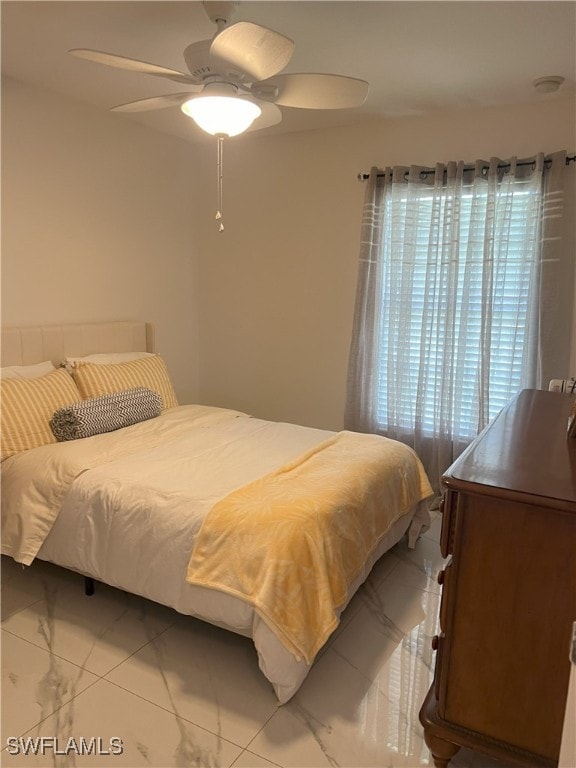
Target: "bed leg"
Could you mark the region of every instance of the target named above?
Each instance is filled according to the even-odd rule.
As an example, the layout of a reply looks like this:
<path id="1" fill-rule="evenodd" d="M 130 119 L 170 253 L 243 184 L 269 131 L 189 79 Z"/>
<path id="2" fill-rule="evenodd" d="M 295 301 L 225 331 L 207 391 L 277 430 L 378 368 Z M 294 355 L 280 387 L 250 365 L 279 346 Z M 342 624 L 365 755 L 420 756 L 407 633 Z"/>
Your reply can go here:
<path id="1" fill-rule="evenodd" d="M 85 577 L 85 595 L 87 596 L 91 596 L 93 595 L 95 590 L 94 587 L 94 580 L 90 577 Z"/>

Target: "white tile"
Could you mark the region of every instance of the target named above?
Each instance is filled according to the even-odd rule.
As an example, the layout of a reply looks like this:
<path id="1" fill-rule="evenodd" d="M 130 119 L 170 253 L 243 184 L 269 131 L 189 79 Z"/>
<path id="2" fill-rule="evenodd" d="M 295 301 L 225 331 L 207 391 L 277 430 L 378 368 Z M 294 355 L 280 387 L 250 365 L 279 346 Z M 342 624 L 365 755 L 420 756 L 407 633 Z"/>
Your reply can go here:
<path id="1" fill-rule="evenodd" d="M 56 654 L 100 676 L 105 674 L 173 623 L 177 617 L 176 612 L 154 603 L 101 584 L 96 584 L 95 594 L 89 598 L 83 592 L 83 580 L 79 576 L 80 582 L 76 584 L 45 582 L 41 599 L 11 616 L 3 622 L 3 627 L 11 632 Z"/>
<path id="2" fill-rule="evenodd" d="M 442 520 L 443 518 L 441 513 L 437 512 L 435 513 L 431 513 L 431 518 L 432 518 L 430 527 L 423 535 L 424 537 L 429 538 L 439 543 L 440 539 L 442 524 Z"/>
<path id="3" fill-rule="evenodd" d="M 332 646 L 332 650 L 361 675 L 366 678 L 399 708 L 407 722 L 412 723 L 417 732 L 421 735 L 418 712 L 432 681 L 434 657 L 431 645 L 431 637 L 437 632 L 439 596 L 402 584 L 391 582 L 388 578 L 377 588 L 367 588 L 364 593 L 364 605 L 355 618 Z"/>
<path id="4" fill-rule="evenodd" d="M 331 648 L 314 667 L 300 690 L 292 700 L 278 710 L 249 746 L 250 750 L 279 765 L 294 768 L 337 766 L 356 768 L 379 766 L 418 766 L 427 764 L 428 754 L 420 730 L 403 713 L 397 702 L 390 701 L 377 684 L 373 684 Z"/>
<path id="5" fill-rule="evenodd" d="M 65 766 L 115 768 L 154 766 L 158 768 L 170 768 L 174 766 L 204 766 L 212 768 L 230 766 L 242 752 L 241 748 L 223 739 L 220 734 L 206 731 L 104 680 L 101 680 L 74 700 L 74 710 L 67 721 L 53 716 L 44 721 L 40 728 L 25 735 L 31 737 L 57 737 L 56 748 L 61 752 L 71 751 L 68 757 L 55 755 L 52 748 L 44 749 L 45 754 L 35 757 L 3 753 L 2 766 L 29 768 L 37 766 Z M 76 748 L 80 751 L 83 738 L 85 744 L 90 744 L 93 737 L 93 754 L 76 754 Z M 107 751 L 113 754 L 94 754 L 98 749 L 102 753 Z M 122 753 L 115 754 L 121 747 Z"/>
<path id="6" fill-rule="evenodd" d="M 2 747 L 9 736 L 18 736 L 57 710 L 59 718 L 66 718 L 73 707 L 71 701 L 77 694 L 96 681 L 97 677 L 86 671 L 2 630 L 1 634 L 2 688 Z"/>
<path id="7" fill-rule="evenodd" d="M 446 561 L 442 556 L 439 545 L 437 542 L 430 538 L 423 536 L 417 541 L 414 549 L 409 549 L 406 540 L 402 539 L 393 549 L 392 552 L 399 560 L 416 568 L 430 580 L 436 580 L 439 572 L 444 566 Z"/>
<path id="8" fill-rule="evenodd" d="M 66 570 L 36 559 L 30 566 L 24 566 L 15 562 L 12 558 L 2 555 L 1 560 L 1 579 L 0 583 L 1 595 L 1 616 L 3 620 L 43 598 L 47 585 L 62 585 L 77 582 L 79 591 L 83 589 L 83 577 Z"/>
<path id="9" fill-rule="evenodd" d="M 293 700 L 279 710 L 249 746 L 251 750 L 283 766 L 337 765 L 355 768 L 374 765 L 413 766 L 428 764 L 429 759 L 417 713 L 432 680 L 432 660 L 431 637 L 436 631 L 439 596 L 401 583 L 394 583 L 389 575 L 379 586 L 368 582 L 358 595 L 362 605 L 352 620 L 317 663 Z"/>
<path id="10" fill-rule="evenodd" d="M 255 734 L 276 710 L 277 704 L 272 688 L 259 669 L 255 648 L 250 640 L 189 617 L 183 617 L 180 621 L 110 673 L 107 679 L 213 732 L 217 732 L 230 741 L 245 747 Z"/>
<path id="11" fill-rule="evenodd" d="M 244 750 L 240 756 L 233 764 L 232 768 L 278 768 L 277 764 L 275 764 L 253 753 L 248 750 Z"/>
<path id="12" fill-rule="evenodd" d="M 393 550 L 385 553 L 375 564 L 372 569 L 366 582 L 365 583 L 372 582 L 376 584 L 380 583 L 394 571 L 400 561 L 397 555 L 396 555 Z"/>
<path id="13" fill-rule="evenodd" d="M 405 560 L 399 560 L 398 564 L 386 579 L 386 584 L 404 584 L 415 588 L 421 590 L 432 592 L 437 594 L 441 594 L 441 587 L 437 580 L 437 576 L 431 577 L 416 564 L 407 559 Z"/>
<path id="14" fill-rule="evenodd" d="M 337 765 L 341 768 L 431 766 L 430 756 L 424 743 L 417 713 L 431 680 L 434 658 L 429 640 L 437 631 L 440 594 L 435 576 L 444 563 L 438 548 L 439 516 L 412 551 L 402 541 L 380 560 L 345 612 L 341 622 L 295 698 L 278 708 L 272 688 L 259 670 L 255 649 L 249 640 L 98 584 L 95 597 L 85 598 L 83 577 L 38 561 L 25 570 L 3 557 L 3 738 L 20 735 L 101 738 L 103 747 L 115 734 L 124 740 L 124 753 L 118 756 L 55 756 L 48 752 L 34 761 L 2 753 L 3 766 L 77 766 L 157 768 L 172 766 L 233 766 L 237 768 L 317 768 Z M 470 750 L 460 750 L 449 768 L 500 768 L 504 765 Z M 83 662 L 105 680 L 81 669 Z"/>

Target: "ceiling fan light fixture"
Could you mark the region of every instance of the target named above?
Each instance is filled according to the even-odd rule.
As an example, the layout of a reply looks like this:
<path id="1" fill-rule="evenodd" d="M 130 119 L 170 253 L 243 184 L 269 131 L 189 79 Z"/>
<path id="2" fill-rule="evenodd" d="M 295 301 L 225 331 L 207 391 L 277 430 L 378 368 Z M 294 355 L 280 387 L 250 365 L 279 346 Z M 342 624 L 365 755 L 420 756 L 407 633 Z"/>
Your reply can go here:
<path id="1" fill-rule="evenodd" d="M 230 96 L 198 96 L 186 101 L 181 107 L 182 111 L 188 116 L 192 118 L 201 129 L 212 135 L 235 136 L 247 130 L 256 118 L 260 116 L 262 111 L 258 105 L 246 99 Z"/>

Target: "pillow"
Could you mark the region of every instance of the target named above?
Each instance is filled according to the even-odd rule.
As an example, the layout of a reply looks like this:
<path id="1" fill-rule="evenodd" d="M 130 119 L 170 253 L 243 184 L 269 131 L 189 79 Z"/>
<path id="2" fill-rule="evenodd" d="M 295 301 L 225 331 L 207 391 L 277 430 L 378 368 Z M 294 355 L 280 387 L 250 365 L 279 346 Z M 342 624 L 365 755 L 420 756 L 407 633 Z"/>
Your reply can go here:
<path id="1" fill-rule="evenodd" d="M 153 356 L 121 363 L 105 365 L 88 362 L 78 361 L 72 370 L 72 374 L 83 399 L 87 399 L 118 392 L 135 387 L 146 387 L 156 392 L 161 396 L 163 403 L 163 409 L 170 408 L 178 405 L 171 381 L 164 362 L 158 354 Z"/>
<path id="2" fill-rule="evenodd" d="M 81 399 L 80 393 L 72 378 L 66 371 L 59 369 L 38 378 L 30 379 L 8 379 L 0 382 L 2 407 L 0 419 L 1 433 L 1 460 L 21 451 L 56 442 L 49 423 L 54 411 Z"/>
<path id="3" fill-rule="evenodd" d="M 4 367 L 0 369 L 0 377 L 3 379 L 30 379 L 39 377 L 47 374 L 55 370 L 55 367 L 50 360 L 32 365 L 14 366 Z"/>
<path id="4" fill-rule="evenodd" d="M 143 387 L 137 387 L 125 391 L 78 402 L 57 410 L 49 423 L 55 438 L 60 441 L 79 439 L 113 431 L 159 416 L 162 410 L 162 400 L 158 393 Z"/>
<path id="5" fill-rule="evenodd" d="M 67 357 L 61 365 L 71 372 L 75 365 L 79 362 L 91 362 L 97 364 L 111 364 L 125 362 L 146 357 L 153 357 L 155 353 L 145 352 L 115 352 L 111 353 L 98 353 L 80 357 Z"/>

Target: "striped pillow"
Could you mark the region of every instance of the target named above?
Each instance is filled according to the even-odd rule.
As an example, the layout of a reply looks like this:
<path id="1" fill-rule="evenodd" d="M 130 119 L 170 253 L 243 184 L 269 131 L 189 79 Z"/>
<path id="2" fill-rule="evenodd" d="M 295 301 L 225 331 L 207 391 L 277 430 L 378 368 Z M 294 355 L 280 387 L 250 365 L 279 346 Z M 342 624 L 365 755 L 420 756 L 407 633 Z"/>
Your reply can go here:
<path id="1" fill-rule="evenodd" d="M 148 357 L 121 363 L 108 365 L 77 361 L 72 372 L 73 377 L 83 398 L 88 399 L 119 392 L 136 387 L 145 387 L 158 393 L 162 399 L 164 410 L 178 405 L 172 384 L 164 362 L 158 354 Z"/>
<path id="2" fill-rule="evenodd" d="M 50 424 L 53 433 L 58 441 L 76 440 L 106 433 L 139 423 L 159 416 L 162 409 L 162 401 L 159 394 L 143 387 L 137 387 L 128 390 L 81 401 L 57 410 L 52 417 Z"/>
<path id="3" fill-rule="evenodd" d="M 35 379 L 7 379 L 0 382 L 1 391 L 1 460 L 22 451 L 56 442 L 49 423 L 54 412 L 60 408 L 81 400 L 81 395 L 71 376 L 65 371 L 60 369 Z"/>

